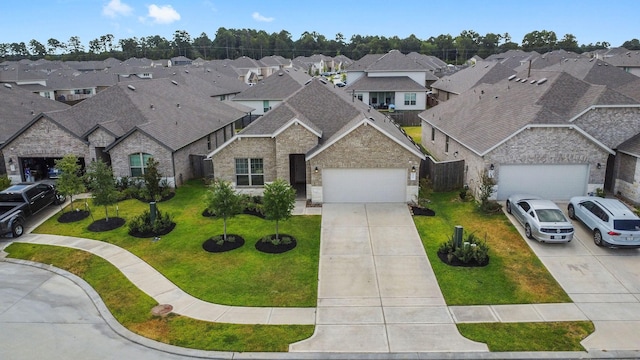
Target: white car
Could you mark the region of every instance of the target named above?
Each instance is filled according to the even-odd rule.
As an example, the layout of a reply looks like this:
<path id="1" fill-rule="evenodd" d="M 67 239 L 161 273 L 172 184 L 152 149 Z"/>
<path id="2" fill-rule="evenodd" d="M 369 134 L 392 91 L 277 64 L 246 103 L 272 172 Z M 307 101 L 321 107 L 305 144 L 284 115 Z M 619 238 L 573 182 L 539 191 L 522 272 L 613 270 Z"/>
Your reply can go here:
<path id="1" fill-rule="evenodd" d="M 640 218 L 633 213 L 629 208 L 617 199 L 580 196 L 571 198 L 568 207 L 569 218 L 578 219 L 586 225 L 593 233 L 594 243 L 599 246 L 640 248 Z"/>
<path id="2" fill-rule="evenodd" d="M 574 231 L 574 227 L 555 203 L 549 200 L 545 200 L 533 195 L 516 194 L 509 197 L 506 203 L 506 208 L 508 213 L 513 215 L 520 223 L 524 227 L 527 238 L 545 242 L 564 243 L 569 242 L 573 239 Z"/>

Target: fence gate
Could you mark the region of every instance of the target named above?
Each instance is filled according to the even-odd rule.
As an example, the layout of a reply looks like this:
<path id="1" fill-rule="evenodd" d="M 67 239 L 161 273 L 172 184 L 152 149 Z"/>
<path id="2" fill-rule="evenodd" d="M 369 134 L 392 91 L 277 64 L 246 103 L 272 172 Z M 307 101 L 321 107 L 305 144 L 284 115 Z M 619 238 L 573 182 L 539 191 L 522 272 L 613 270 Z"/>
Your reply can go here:
<path id="1" fill-rule="evenodd" d="M 428 156 L 427 159 L 422 161 L 420 169 L 420 178 L 430 177 L 433 190 L 439 192 L 444 192 L 463 188 L 464 182 L 464 170 L 465 164 L 464 160 L 460 160 L 440 162 L 435 161 L 432 157 Z"/>

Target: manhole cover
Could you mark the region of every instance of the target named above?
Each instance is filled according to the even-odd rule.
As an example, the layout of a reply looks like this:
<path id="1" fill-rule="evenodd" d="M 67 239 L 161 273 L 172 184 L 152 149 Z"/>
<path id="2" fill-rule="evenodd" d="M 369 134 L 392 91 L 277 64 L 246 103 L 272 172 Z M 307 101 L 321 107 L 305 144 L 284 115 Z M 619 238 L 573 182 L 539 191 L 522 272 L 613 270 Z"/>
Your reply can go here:
<path id="1" fill-rule="evenodd" d="M 163 317 L 170 313 L 173 309 L 173 306 L 169 304 L 160 304 L 152 308 L 151 313 L 155 316 L 161 316 Z"/>

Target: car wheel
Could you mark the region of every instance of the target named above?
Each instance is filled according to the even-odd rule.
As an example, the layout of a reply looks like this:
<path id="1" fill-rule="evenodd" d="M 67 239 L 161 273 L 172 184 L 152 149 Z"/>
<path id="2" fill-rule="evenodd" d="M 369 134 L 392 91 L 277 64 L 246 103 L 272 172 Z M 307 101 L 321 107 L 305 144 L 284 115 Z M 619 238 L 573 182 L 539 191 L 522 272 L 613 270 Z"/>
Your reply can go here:
<path id="1" fill-rule="evenodd" d="M 16 238 L 21 236 L 24 232 L 24 227 L 21 221 L 17 220 L 12 224 L 12 225 L 11 229 L 13 237 Z"/>
<path id="2" fill-rule="evenodd" d="M 525 234 L 527 238 L 532 239 L 533 239 L 531 228 L 529 224 L 525 224 Z"/>
<path id="3" fill-rule="evenodd" d="M 506 204 L 506 209 L 507 213 L 511 214 L 512 212 L 511 205 L 510 201 L 507 201 Z"/>
<path id="4" fill-rule="evenodd" d="M 569 204 L 568 207 L 568 214 L 569 218 L 574 219 L 576 219 L 575 214 L 575 210 L 573 205 L 571 204 Z"/>
<path id="5" fill-rule="evenodd" d="M 60 194 L 56 193 L 54 203 L 54 205 L 60 205 L 64 203 L 66 199 L 66 197 Z"/>
<path id="6" fill-rule="evenodd" d="M 596 229 L 594 232 L 594 243 L 598 246 L 604 246 L 604 242 L 602 238 L 602 235 L 600 231 Z"/>

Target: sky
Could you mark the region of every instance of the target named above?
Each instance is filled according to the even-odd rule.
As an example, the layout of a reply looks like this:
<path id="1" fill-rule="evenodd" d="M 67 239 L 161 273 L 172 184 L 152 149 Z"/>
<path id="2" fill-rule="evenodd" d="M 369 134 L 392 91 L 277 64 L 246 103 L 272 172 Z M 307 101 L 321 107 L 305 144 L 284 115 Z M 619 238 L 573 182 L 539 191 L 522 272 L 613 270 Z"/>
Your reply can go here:
<path id="1" fill-rule="evenodd" d="M 0 43 L 28 43 L 32 38 L 46 45 L 50 37 L 66 44 L 70 37 L 77 36 L 87 50 L 90 41 L 111 33 L 116 43 L 121 39 L 159 35 L 171 41 L 176 30 L 185 30 L 193 39 L 205 33 L 213 40 L 218 27 L 263 30 L 270 34 L 284 30 L 290 33 L 295 42 L 304 31 L 320 33 L 330 40 L 340 32 L 348 42 L 352 35 L 374 35 L 405 38 L 412 34 L 423 40 L 443 34 L 458 35 L 464 30 L 473 30 L 482 35 L 488 33 L 509 34 L 514 42 L 521 44 L 524 35 L 536 30 L 555 31 L 559 41 L 566 34 L 573 34 L 580 45 L 606 41 L 614 47 L 634 38 L 640 38 L 640 0 L 535 0 L 514 0 L 400 1 L 355 1 L 349 0 L 339 1 L 237 0 L 52 0 L 10 1 L 2 0 L 0 31 Z"/>

